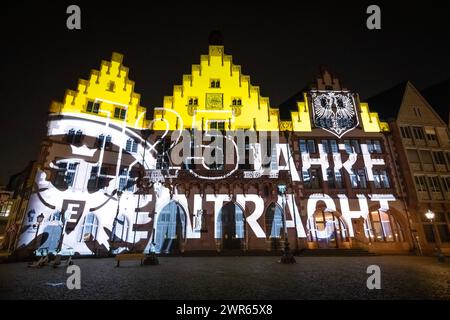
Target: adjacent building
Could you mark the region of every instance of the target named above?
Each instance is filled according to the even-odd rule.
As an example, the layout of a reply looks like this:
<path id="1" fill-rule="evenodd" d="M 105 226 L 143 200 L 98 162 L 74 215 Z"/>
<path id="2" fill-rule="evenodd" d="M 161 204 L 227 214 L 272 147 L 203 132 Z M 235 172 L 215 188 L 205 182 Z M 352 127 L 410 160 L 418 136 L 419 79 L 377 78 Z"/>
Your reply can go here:
<path id="1" fill-rule="evenodd" d="M 372 107 L 379 111 L 382 116 L 388 121 L 395 148 L 395 156 L 398 160 L 395 164 L 395 170 L 401 171 L 402 181 L 401 186 L 412 222 L 411 226 L 417 246 L 425 252 L 432 252 L 439 248 L 445 253 L 450 252 L 450 138 L 448 125 L 421 94 L 411 82 L 404 82 L 368 100 Z M 434 220 L 430 220 L 424 215 L 429 209 L 436 214 Z M 446 111 L 443 104 L 439 110 L 443 116 L 448 117 L 448 104 Z"/>

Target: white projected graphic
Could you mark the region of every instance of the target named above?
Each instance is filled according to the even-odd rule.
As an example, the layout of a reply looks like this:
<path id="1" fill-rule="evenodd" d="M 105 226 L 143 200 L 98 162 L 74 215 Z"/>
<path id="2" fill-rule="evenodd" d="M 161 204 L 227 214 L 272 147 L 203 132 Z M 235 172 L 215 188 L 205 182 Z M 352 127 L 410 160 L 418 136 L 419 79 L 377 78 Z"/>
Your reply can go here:
<path id="1" fill-rule="evenodd" d="M 343 136 L 346 133 L 357 127 L 359 123 L 353 94 L 341 92 L 331 92 L 327 91 L 323 92 L 311 92 L 311 96 L 313 104 L 313 119 L 316 126 L 334 134 L 339 138 Z"/>
<path id="2" fill-rule="evenodd" d="M 389 216 L 390 202 L 396 201 L 393 194 L 358 194 L 356 199 L 349 199 L 346 194 L 337 193 L 332 196 L 316 193 L 305 197 L 303 205 L 297 194 L 286 194 L 284 200 L 275 194 L 275 199 L 255 193 L 211 194 L 181 192 L 177 184 L 177 175 L 170 177 L 167 169 L 157 169 L 160 144 L 172 134 L 171 144 L 162 156 L 169 156 L 169 152 L 179 143 L 185 126 L 179 114 L 172 109 L 156 108 L 161 111 L 173 114 L 178 120 L 178 130 L 169 132 L 169 122 L 162 117 L 153 119 L 150 125 L 159 120 L 167 125 L 161 136 L 152 142 L 143 139 L 136 128 L 128 127 L 126 120 L 113 121 L 109 112 L 99 109 L 106 117 L 85 113 L 62 113 L 58 119 L 51 119 L 48 124 L 48 136 L 60 138 L 70 134 L 73 141 L 50 150 L 51 160 L 46 168 L 38 171 L 17 248 L 29 248 L 39 254 L 58 252 L 64 255 L 94 255 L 100 252 L 117 253 L 128 251 L 139 243 L 144 252 L 169 253 L 182 252 L 190 240 L 211 239 L 213 248 L 219 243 L 234 249 L 244 247 L 244 243 L 251 237 L 265 243 L 268 239 L 285 237 L 285 232 L 296 238 L 333 241 L 346 241 L 357 233 L 352 220 L 362 218 L 364 222 L 363 231 L 368 237 L 397 237 L 396 224 L 388 225 L 394 219 Z M 365 171 L 367 181 L 387 180 L 387 175 L 373 172 L 386 166 L 383 159 L 373 156 L 367 144 L 358 144 L 358 151 L 343 144 L 336 145 L 332 152 L 326 151 L 323 143 L 318 144 L 319 156 L 301 150 L 301 166 L 294 160 L 292 144 L 272 142 L 270 168 L 261 166 L 261 145 L 257 143 L 250 144 L 255 163 L 253 170 L 243 171 L 243 176 L 249 179 L 268 179 L 275 182 L 280 171 L 287 171 L 293 183 L 305 183 L 305 172 L 319 166 L 325 182 L 330 168 L 349 175 L 351 182 L 360 187 L 363 176 L 359 171 Z M 358 125 L 353 98 L 349 93 L 316 93 L 315 112 L 319 124 L 323 124 L 325 129 L 341 136 Z M 229 177 L 239 169 L 239 152 L 235 137 L 211 130 L 213 121 L 218 129 L 235 120 L 231 111 L 215 110 L 194 111 L 191 125 L 195 128 L 201 112 L 217 114 L 217 120 L 206 120 L 205 138 L 225 139 L 233 149 L 236 159 L 229 171 L 213 169 L 205 160 L 204 154 L 200 157 L 193 155 L 186 160 L 199 160 L 203 169 L 199 171 L 189 168 L 192 179 L 220 181 Z M 150 194 L 137 194 L 136 173 L 143 168 L 150 173 Z M 96 138 L 96 146 L 74 142 L 77 136 Z M 378 216 L 383 230 L 395 230 L 388 234 L 376 234 Z M 213 147 L 200 142 L 195 146 L 207 151 Z M 146 114 L 141 112 L 134 123 L 136 127 Z M 216 150 L 223 159 L 224 148 L 220 146 Z M 268 213 L 272 215 L 270 224 L 266 222 Z M 205 171 L 212 172 L 211 176 L 204 175 Z M 170 165 L 169 169 L 182 170 Z M 325 204 L 325 209 L 320 209 L 320 204 Z M 43 220 L 37 223 L 42 213 Z"/>

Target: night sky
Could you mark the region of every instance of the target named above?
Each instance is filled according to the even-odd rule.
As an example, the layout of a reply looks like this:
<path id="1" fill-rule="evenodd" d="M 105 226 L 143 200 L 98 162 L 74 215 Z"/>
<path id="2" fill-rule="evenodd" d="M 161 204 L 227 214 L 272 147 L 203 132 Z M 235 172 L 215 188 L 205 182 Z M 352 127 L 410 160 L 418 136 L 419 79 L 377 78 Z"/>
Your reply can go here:
<path id="1" fill-rule="evenodd" d="M 213 30 L 219 30 L 224 34 L 225 53 L 232 54 L 234 63 L 242 65 L 243 73 L 251 76 L 251 84 L 260 86 L 262 95 L 270 98 L 271 105 L 275 107 L 314 80 L 321 66 L 325 66 L 342 80 L 344 85 L 366 98 L 409 78 L 420 90 L 450 77 L 450 24 L 444 2 L 428 1 L 426 7 L 415 2 L 391 1 L 385 4 L 378 2 L 382 11 L 382 30 L 370 31 L 366 28 L 366 8 L 372 2 L 358 1 L 343 1 L 249 2 L 215 1 L 211 0 L 180 3 L 169 1 L 111 1 L 91 3 L 76 1 L 37 1 L 32 3 L 16 1 L 8 5 L 1 3 L 0 32 L 2 41 L 0 71 L 1 132 L 0 185 L 6 184 L 9 176 L 23 169 L 29 161 L 37 157 L 40 142 L 46 131 L 47 110 L 52 100 L 62 101 L 66 89 L 76 89 L 79 78 L 87 79 L 91 69 L 98 69 L 102 59 L 110 59 L 113 50 L 124 54 L 124 65 L 130 68 L 129 78 L 136 82 L 135 91 L 141 94 L 141 105 L 149 107 L 161 106 L 164 95 L 172 95 L 172 85 L 181 83 L 182 74 L 190 73 L 191 65 L 199 62 L 200 54 L 206 54 L 208 49 L 208 35 Z M 66 28 L 66 9 L 71 3 L 81 6 L 82 31 L 71 31 Z"/>

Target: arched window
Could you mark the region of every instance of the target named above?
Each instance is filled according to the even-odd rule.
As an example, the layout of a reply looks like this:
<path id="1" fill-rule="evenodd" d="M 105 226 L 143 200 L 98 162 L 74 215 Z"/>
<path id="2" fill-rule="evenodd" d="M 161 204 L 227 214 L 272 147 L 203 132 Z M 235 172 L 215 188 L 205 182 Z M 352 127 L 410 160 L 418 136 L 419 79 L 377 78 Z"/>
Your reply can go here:
<path id="1" fill-rule="evenodd" d="M 93 241 L 96 239 L 98 227 L 98 220 L 96 216 L 96 215 L 91 212 L 90 212 L 84 218 L 81 230 L 80 242 Z"/>
<path id="2" fill-rule="evenodd" d="M 128 238 L 129 224 L 128 218 L 125 215 L 121 214 L 116 218 L 113 233 L 114 236 L 113 241 L 121 241 L 126 242 Z"/>
<path id="3" fill-rule="evenodd" d="M 283 236 L 284 224 L 283 213 L 281 207 L 275 203 L 273 203 L 267 208 L 265 220 L 266 218 L 266 233 L 269 238 L 282 238 Z"/>
<path id="4" fill-rule="evenodd" d="M 308 220 L 308 241 L 323 241 L 336 243 L 334 242 L 338 241 L 348 241 L 348 235 L 346 226 L 344 222 L 341 218 L 337 216 L 335 212 L 326 209 L 324 210 L 317 210 Z"/>
<path id="5" fill-rule="evenodd" d="M 156 253 L 169 253 L 178 250 L 180 243 L 186 238 L 186 215 L 184 210 L 178 203 L 171 201 L 158 214 L 156 227 L 154 240 L 155 250 Z"/>
<path id="6" fill-rule="evenodd" d="M 371 211 L 366 222 L 366 235 L 370 240 L 384 242 L 403 242 L 404 240 L 403 234 L 400 226 L 392 215 L 387 212 L 381 210 Z"/>

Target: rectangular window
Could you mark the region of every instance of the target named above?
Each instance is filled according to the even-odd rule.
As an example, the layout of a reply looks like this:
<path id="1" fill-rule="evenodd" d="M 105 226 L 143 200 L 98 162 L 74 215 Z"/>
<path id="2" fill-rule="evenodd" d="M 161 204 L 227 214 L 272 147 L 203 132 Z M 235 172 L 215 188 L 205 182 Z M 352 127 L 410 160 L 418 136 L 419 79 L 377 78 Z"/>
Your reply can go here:
<path id="1" fill-rule="evenodd" d="M 415 180 L 416 188 L 418 192 L 427 192 L 428 190 L 425 178 L 425 176 L 415 176 Z"/>
<path id="2" fill-rule="evenodd" d="M 89 112 L 98 114 L 99 110 L 100 103 L 98 102 L 88 101 L 86 108 L 86 111 Z"/>
<path id="3" fill-rule="evenodd" d="M 378 154 L 382 153 L 382 151 L 381 144 L 379 140 L 367 140 L 366 142 L 367 144 L 369 153 L 374 154 L 372 153 L 376 153 Z"/>
<path id="4" fill-rule="evenodd" d="M 73 145 L 80 145 L 83 139 L 83 134 L 81 130 L 79 130 L 75 131 L 74 129 L 70 129 L 66 135 L 66 142 Z"/>
<path id="5" fill-rule="evenodd" d="M 333 168 L 329 168 L 328 170 L 327 168 L 327 177 L 329 188 L 334 189 L 339 189 L 343 188 L 342 181 L 342 176 L 340 170 L 334 170 Z"/>
<path id="6" fill-rule="evenodd" d="M 350 178 L 352 186 L 352 188 L 360 188 L 364 189 L 367 188 L 367 179 L 366 174 L 364 169 L 358 169 L 356 170 L 352 170 L 352 173 L 350 174 Z"/>
<path id="7" fill-rule="evenodd" d="M 78 164 L 77 162 L 59 162 L 57 165 L 58 167 L 54 182 L 55 186 L 60 188 L 69 187 L 73 186 L 74 180 L 75 175 Z"/>
<path id="8" fill-rule="evenodd" d="M 434 177 L 428 177 L 428 179 L 430 186 L 432 192 L 441 192 L 441 186 L 440 188 L 439 178 L 436 176 L 432 176 Z"/>
<path id="9" fill-rule="evenodd" d="M 112 147 L 111 137 L 112 136 L 108 135 L 106 137 L 102 134 L 98 136 L 96 140 L 96 144 L 95 146 L 99 149 L 105 148 L 106 149 L 111 149 Z"/>
<path id="10" fill-rule="evenodd" d="M 224 131 L 225 129 L 225 122 L 221 121 L 211 121 L 209 127 L 210 125 L 210 130 L 215 130 Z"/>
<path id="11" fill-rule="evenodd" d="M 360 153 L 360 148 L 358 140 L 353 139 L 351 140 L 344 140 L 345 147 L 346 151 L 348 154 L 353 153 Z"/>
<path id="12" fill-rule="evenodd" d="M 424 140 L 425 138 L 424 132 L 422 127 L 412 127 L 412 129 L 414 134 L 414 138 L 418 140 Z"/>
<path id="13" fill-rule="evenodd" d="M 120 169 L 119 186 L 119 190 L 122 191 L 131 191 L 131 193 L 134 189 L 134 180 L 130 177 L 130 173 L 127 168 L 122 168 Z"/>
<path id="14" fill-rule="evenodd" d="M 232 105 L 235 106 L 240 106 L 242 105 L 242 101 L 241 98 L 233 98 L 232 101 Z"/>
<path id="15" fill-rule="evenodd" d="M 374 169 L 373 171 L 374 179 L 374 183 L 376 188 L 390 188 L 390 184 L 386 169 Z"/>
<path id="16" fill-rule="evenodd" d="M 444 165 L 446 164 L 444 154 L 442 151 L 437 151 L 439 152 L 433 152 L 433 157 L 436 164 L 440 165 Z"/>
<path id="17" fill-rule="evenodd" d="M 400 127 L 401 134 L 402 138 L 409 139 L 411 139 L 412 138 L 411 131 L 410 127 Z"/>
<path id="18" fill-rule="evenodd" d="M 98 172 L 99 166 L 94 166 L 96 167 L 92 167 L 89 180 L 88 181 L 88 185 L 87 187 L 89 192 L 95 192 L 107 186 L 108 179 L 106 177 L 107 173 L 107 169 L 106 167 L 102 167 L 99 174 Z"/>
<path id="19" fill-rule="evenodd" d="M 321 141 L 323 148 L 323 152 L 328 153 L 337 153 L 338 151 L 338 146 L 336 140 L 323 140 Z"/>
<path id="20" fill-rule="evenodd" d="M 319 170 L 311 168 L 312 169 L 304 170 L 303 173 L 303 182 L 305 189 L 318 189 L 321 187 L 320 184 Z"/>
<path id="21" fill-rule="evenodd" d="M 135 153 L 137 152 L 138 142 L 136 140 L 132 139 L 128 139 L 126 142 L 125 150 L 130 153 Z"/>
<path id="22" fill-rule="evenodd" d="M 436 227 L 439 233 L 440 238 L 441 242 L 450 242 L 450 235 L 449 228 L 447 224 L 437 224 Z"/>
<path id="23" fill-rule="evenodd" d="M 450 192 L 450 177 L 441 177 L 443 187 L 445 192 Z"/>
<path id="24" fill-rule="evenodd" d="M 121 119 L 125 119 L 126 115 L 126 109 L 118 107 L 115 107 L 114 114 L 114 118 Z"/>
<path id="25" fill-rule="evenodd" d="M 429 224 L 423 224 L 424 231 L 426 238 L 427 242 L 431 242 L 434 243 L 435 241 L 435 234 L 433 229 L 433 225 Z"/>
<path id="26" fill-rule="evenodd" d="M 191 105 L 197 106 L 198 104 L 198 98 L 196 97 L 190 97 L 188 100 L 188 104 Z"/>
<path id="27" fill-rule="evenodd" d="M 425 128 L 425 131 L 426 137 L 428 141 L 433 141 L 431 142 L 437 141 L 436 132 L 434 128 Z"/>
<path id="28" fill-rule="evenodd" d="M 316 153 L 315 142 L 314 140 L 306 140 L 300 139 L 299 142 L 300 152 L 303 153 Z"/>

